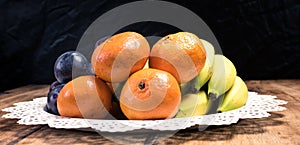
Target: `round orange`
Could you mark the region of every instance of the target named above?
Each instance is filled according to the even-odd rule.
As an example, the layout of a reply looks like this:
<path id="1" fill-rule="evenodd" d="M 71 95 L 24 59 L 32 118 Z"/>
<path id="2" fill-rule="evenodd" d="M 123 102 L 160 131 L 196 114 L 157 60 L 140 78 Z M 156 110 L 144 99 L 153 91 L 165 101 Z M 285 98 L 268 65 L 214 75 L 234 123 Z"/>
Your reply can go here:
<path id="1" fill-rule="evenodd" d="M 84 118 L 96 118 L 98 119 L 103 118 L 110 112 L 108 112 L 111 106 L 112 93 L 106 84 L 101 80 L 93 76 L 81 76 L 69 82 L 63 87 L 58 96 L 57 101 L 57 105 L 58 111 L 61 116 L 73 117 Z"/>
<path id="2" fill-rule="evenodd" d="M 128 78 L 129 75 L 143 68 L 149 56 L 150 52 L 150 47 L 146 39 L 142 35 L 135 32 L 124 32 L 115 35 L 105 41 L 97 47 L 94 51 L 92 55 L 91 63 L 95 73 L 97 77 L 109 82 L 121 82 Z"/>
<path id="3" fill-rule="evenodd" d="M 169 73 L 165 71 L 154 69 L 148 68 L 150 69 L 145 69 L 138 71 L 130 76 L 123 88 L 121 92 L 120 99 L 120 106 L 123 112 L 128 119 L 142 120 L 149 119 L 163 119 L 170 118 L 174 117 L 177 112 L 178 112 L 179 106 L 181 99 L 181 95 L 179 85 L 176 79 Z"/>
<path id="4" fill-rule="evenodd" d="M 162 38 L 157 42 L 156 42 L 152 48 L 150 56 L 149 61 L 150 68 L 154 68 L 166 71 L 172 74 L 176 78 L 179 83 L 184 83 L 189 81 L 199 74 L 204 66 L 206 58 L 206 53 L 203 45 L 199 38 L 195 35 L 191 33 L 187 32 L 179 32 L 177 33 L 168 35 Z"/>

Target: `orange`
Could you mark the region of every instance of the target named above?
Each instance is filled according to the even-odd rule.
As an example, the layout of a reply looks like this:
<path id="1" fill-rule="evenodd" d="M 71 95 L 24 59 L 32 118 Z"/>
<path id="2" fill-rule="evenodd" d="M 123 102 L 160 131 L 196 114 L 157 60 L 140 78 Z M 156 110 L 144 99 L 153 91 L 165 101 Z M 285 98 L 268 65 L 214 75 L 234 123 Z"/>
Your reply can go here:
<path id="1" fill-rule="evenodd" d="M 176 78 L 179 83 L 184 83 L 189 81 L 194 78 L 198 74 L 199 74 L 205 64 L 206 56 L 205 50 L 203 45 L 200 39 L 195 35 L 191 33 L 187 32 L 179 32 L 177 33 L 168 35 L 162 38 L 157 42 L 156 42 L 152 48 L 150 56 L 149 61 L 150 68 L 154 68 L 166 71 L 172 74 Z"/>
<path id="2" fill-rule="evenodd" d="M 105 41 L 97 47 L 94 51 L 92 55 L 91 63 L 96 76 L 108 82 L 121 82 L 128 78 L 129 75 L 143 68 L 149 56 L 150 52 L 150 47 L 146 39 L 142 35 L 135 32 L 124 32 L 115 35 Z"/>
<path id="3" fill-rule="evenodd" d="M 111 106 L 112 93 L 106 84 L 101 80 L 93 76 L 81 76 L 66 84 L 62 89 L 59 94 L 57 100 L 57 105 L 58 111 L 61 116 L 73 117 L 84 118 L 96 118 L 98 119 L 103 118 L 110 112 L 108 112 Z"/>
<path id="4" fill-rule="evenodd" d="M 177 112 L 178 112 L 179 106 L 181 99 L 181 95 L 179 85 L 176 79 L 169 73 L 165 71 L 154 69 L 148 68 L 150 69 L 145 69 L 138 71 L 130 76 L 122 89 L 120 97 L 120 106 L 122 111 L 128 119 L 140 120 L 151 119 L 163 119 L 170 118 L 174 117 Z"/>

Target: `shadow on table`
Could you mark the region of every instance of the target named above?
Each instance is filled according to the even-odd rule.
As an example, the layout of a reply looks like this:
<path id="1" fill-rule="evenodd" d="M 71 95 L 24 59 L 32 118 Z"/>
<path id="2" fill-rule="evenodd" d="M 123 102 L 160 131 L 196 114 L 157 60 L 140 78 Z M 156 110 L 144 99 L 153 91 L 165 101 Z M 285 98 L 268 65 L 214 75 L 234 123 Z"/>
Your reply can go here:
<path id="1" fill-rule="evenodd" d="M 206 130 L 202 131 L 198 131 L 198 129 L 188 130 L 184 130 L 179 132 L 165 141 L 168 143 L 172 143 L 172 140 L 177 140 L 176 142 L 177 144 L 179 139 L 183 142 L 187 140 L 205 140 L 210 141 L 227 140 L 231 139 L 237 134 L 260 134 L 265 132 L 264 127 L 269 126 L 275 126 L 283 124 L 283 121 L 276 120 L 279 118 L 282 118 L 284 115 L 277 113 L 271 113 L 271 116 L 266 118 L 254 119 L 249 119 L 241 120 L 236 124 L 235 124 L 228 126 L 211 126 L 206 129 Z"/>

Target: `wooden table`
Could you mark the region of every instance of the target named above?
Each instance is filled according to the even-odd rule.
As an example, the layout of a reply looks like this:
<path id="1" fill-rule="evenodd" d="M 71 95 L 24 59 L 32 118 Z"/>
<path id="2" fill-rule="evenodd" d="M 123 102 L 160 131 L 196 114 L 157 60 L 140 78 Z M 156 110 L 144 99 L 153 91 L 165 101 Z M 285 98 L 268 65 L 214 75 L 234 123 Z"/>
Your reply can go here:
<path id="1" fill-rule="evenodd" d="M 284 144 L 291 145 L 295 144 L 300 145 L 300 139 L 300 80 L 270 80 L 258 81 L 255 80 L 246 82 L 250 91 L 255 91 L 261 94 L 275 95 L 279 98 L 288 101 L 288 104 L 286 104 L 287 110 L 280 112 L 273 112 L 270 117 L 266 118 L 241 120 L 236 124 L 228 126 L 213 126 L 201 132 L 197 130 L 189 130 L 181 131 L 170 137 L 162 141 L 147 140 L 144 144 L 216 144 L 239 145 L 243 144 L 256 145 L 266 144 L 271 145 Z M 0 118 L 0 144 L 82 144 L 116 144 L 115 142 L 111 141 L 96 133 L 75 130 L 57 129 L 50 128 L 46 125 L 27 126 L 17 124 L 15 120 Z M 16 102 L 32 100 L 34 98 L 42 97 L 46 96 L 49 86 L 50 85 L 30 85 L 7 91 L 4 93 L 0 94 L 0 109 L 1 109 L 11 106 Z M 136 139 L 140 141 L 144 141 L 137 134 Z M 127 137 L 116 134 L 115 134 L 116 137 Z M 4 112 L 0 112 L 0 117 L 6 113 Z"/>

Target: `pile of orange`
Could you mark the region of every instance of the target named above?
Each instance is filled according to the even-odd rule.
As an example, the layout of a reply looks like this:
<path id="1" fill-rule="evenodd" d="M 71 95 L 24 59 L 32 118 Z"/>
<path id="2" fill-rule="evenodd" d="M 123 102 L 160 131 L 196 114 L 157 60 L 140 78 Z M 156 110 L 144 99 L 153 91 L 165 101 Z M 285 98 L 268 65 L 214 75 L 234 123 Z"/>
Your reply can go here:
<path id="1" fill-rule="evenodd" d="M 71 117 L 98 118 L 104 118 L 112 114 L 113 116 L 124 115 L 129 119 L 164 119 L 174 117 L 178 111 L 181 99 L 180 84 L 187 82 L 194 78 L 203 68 L 206 58 L 205 50 L 200 40 L 196 35 L 186 32 L 181 32 L 169 35 L 162 38 L 150 49 L 148 42 L 142 35 L 135 32 L 123 32 L 115 35 L 107 39 L 94 50 L 91 61 L 95 76 L 82 76 L 75 79 L 65 85 L 58 96 L 57 105 L 60 115 Z M 119 101 L 111 101 L 114 94 Z"/>

